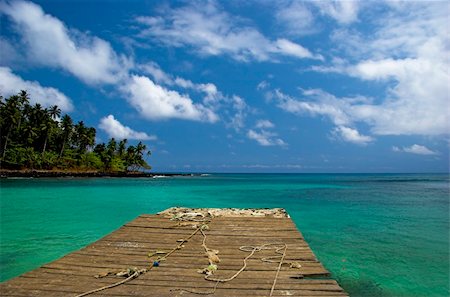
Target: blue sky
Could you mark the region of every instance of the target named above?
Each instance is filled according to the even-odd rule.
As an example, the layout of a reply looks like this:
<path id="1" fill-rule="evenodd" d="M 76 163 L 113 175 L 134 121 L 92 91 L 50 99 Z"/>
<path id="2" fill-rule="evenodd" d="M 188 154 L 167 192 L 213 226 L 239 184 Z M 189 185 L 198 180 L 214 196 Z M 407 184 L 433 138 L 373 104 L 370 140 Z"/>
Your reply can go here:
<path id="1" fill-rule="evenodd" d="M 0 47 L 0 92 L 5 97 L 27 88 L 33 100 L 47 106 L 55 104 L 74 118 L 97 128 L 97 141 L 126 138 L 133 143 L 142 140 L 154 152 L 148 161 L 156 171 L 233 172 L 449 172 L 449 55 L 450 43 L 448 31 L 449 3 L 445 1 L 199 1 L 81 1 L 0 1 L 1 28 Z"/>

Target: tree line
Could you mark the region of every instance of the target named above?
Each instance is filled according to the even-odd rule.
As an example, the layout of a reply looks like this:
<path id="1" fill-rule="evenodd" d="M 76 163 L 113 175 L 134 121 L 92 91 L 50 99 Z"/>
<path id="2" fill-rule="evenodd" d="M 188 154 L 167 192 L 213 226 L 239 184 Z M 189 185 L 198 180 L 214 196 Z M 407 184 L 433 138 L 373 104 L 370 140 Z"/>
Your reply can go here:
<path id="1" fill-rule="evenodd" d="M 61 110 L 55 105 L 45 109 L 40 103 L 30 104 L 29 94 L 24 90 L 15 95 L 5 98 L 0 95 L 0 167 L 7 169 L 31 169 L 60 170 L 116 172 L 136 171 L 151 168 L 143 158 L 151 153 L 141 141 L 135 146 L 127 144 L 127 139 L 116 141 L 113 137 L 106 143 L 95 144 L 96 129 L 85 125 L 83 121 L 74 122 L 70 115 L 65 114 L 61 117 Z"/>

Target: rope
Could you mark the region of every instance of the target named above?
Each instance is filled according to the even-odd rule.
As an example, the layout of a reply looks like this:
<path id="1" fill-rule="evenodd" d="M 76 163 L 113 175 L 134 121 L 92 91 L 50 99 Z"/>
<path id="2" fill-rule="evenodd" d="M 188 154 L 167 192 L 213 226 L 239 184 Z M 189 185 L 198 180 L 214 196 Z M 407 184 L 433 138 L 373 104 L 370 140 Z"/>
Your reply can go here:
<path id="1" fill-rule="evenodd" d="M 125 279 L 110 285 L 109 285 L 99 288 L 74 296 L 77 297 L 81 297 L 89 295 L 95 293 L 111 288 L 121 285 L 133 279 L 138 277 L 140 275 L 145 273 L 151 269 L 140 269 L 136 271 L 131 275 Z"/>
<path id="2" fill-rule="evenodd" d="M 180 288 L 174 289 L 169 290 L 171 291 L 181 291 L 194 294 L 201 295 L 210 295 L 215 294 L 215 293 L 217 289 L 218 285 L 221 282 L 216 282 L 215 286 L 209 291 L 198 291 L 187 289 L 182 289 L 184 288 L 178 289 Z"/>
<path id="3" fill-rule="evenodd" d="M 98 292 L 118 286 L 123 284 L 151 270 L 152 267 L 157 266 L 159 265 L 159 261 L 163 261 L 165 260 L 172 254 L 176 251 L 182 248 L 183 244 L 189 240 L 196 234 L 200 231 L 202 231 L 204 227 L 205 229 L 206 224 L 203 224 L 199 227 L 187 237 L 182 240 L 181 241 L 178 245 L 162 257 L 155 261 L 151 267 L 147 269 L 148 268 L 140 269 L 136 270 L 136 271 L 125 279 L 115 283 L 83 293 L 75 296 L 76 297 L 81 297 L 89 295 Z"/>
<path id="4" fill-rule="evenodd" d="M 275 288 L 279 273 L 281 269 L 285 256 L 286 256 L 287 246 L 285 243 L 279 244 L 281 243 L 272 243 L 268 244 L 264 244 L 260 246 L 241 246 L 238 250 L 250 252 L 250 254 L 245 257 L 243 261 L 243 266 L 235 274 L 228 278 L 224 279 L 210 278 L 210 275 L 205 276 L 205 280 L 214 281 L 222 283 L 230 281 L 234 279 L 247 268 L 247 260 L 253 256 L 257 252 L 264 250 L 273 249 L 269 246 L 277 246 L 282 245 L 282 247 L 276 248 L 275 252 L 281 255 L 281 256 L 277 270 L 274 279 L 270 292 L 269 297 L 272 297 Z M 270 257 L 260 259 L 264 262 L 274 262 L 272 259 L 275 257 Z M 283 253 L 279 252 L 283 249 Z"/>
<path id="5" fill-rule="evenodd" d="M 184 289 L 173 289 L 170 291 L 183 291 L 200 295 L 209 295 L 215 293 L 219 284 L 231 281 L 240 275 L 247 267 L 247 260 L 251 258 L 255 253 L 264 250 L 275 249 L 275 252 L 281 256 L 276 256 L 261 258 L 261 261 L 271 263 L 278 262 L 273 258 L 280 258 L 278 266 L 270 292 L 269 297 L 272 297 L 274 292 L 277 280 L 286 255 L 287 247 L 286 243 L 270 243 L 257 246 L 241 246 L 238 250 L 250 253 L 243 259 L 243 266 L 238 271 L 228 278 L 213 278 L 212 276 L 213 270 L 211 273 L 207 273 L 204 279 L 210 281 L 215 281 L 216 283 L 211 291 L 203 291 L 203 292 Z M 204 223 L 200 226 L 188 236 L 180 241 L 178 245 L 163 256 L 157 259 L 150 268 L 131 270 L 132 274 L 125 279 L 115 283 L 74 296 L 77 297 L 82 297 L 121 285 L 151 270 L 152 267 L 159 266 L 159 262 L 165 260 L 176 251 L 181 249 L 185 243 L 200 231 L 203 237 L 202 246 L 207 254 L 210 266 L 214 265 L 216 270 L 217 268 L 214 261 L 220 262 L 218 257 L 211 259 L 209 254 L 214 251 L 208 248 L 206 244 L 206 235 L 203 231 L 209 228 L 206 223 L 210 222 L 202 215 L 202 219 L 196 222 L 200 222 Z M 182 221 L 186 220 L 184 216 L 176 218 L 176 220 Z M 190 217 L 192 221 L 196 218 Z M 108 272 L 105 276 L 112 274 Z"/>
<path id="6" fill-rule="evenodd" d="M 217 289 L 219 283 L 223 283 L 231 281 L 239 276 L 247 267 L 247 260 L 251 258 L 255 253 L 264 250 L 275 249 L 275 253 L 280 254 L 280 256 L 276 256 L 261 258 L 261 261 L 271 263 L 275 262 L 274 258 L 280 258 L 279 263 L 270 292 L 269 297 L 272 297 L 274 292 L 278 277 L 279 274 L 286 255 L 287 247 L 286 243 L 270 243 L 257 246 L 242 246 L 238 249 L 242 251 L 251 252 L 243 259 L 243 266 L 236 272 L 231 276 L 227 278 L 212 278 L 213 273 L 205 275 L 204 279 L 210 281 L 215 281 L 216 283 L 212 290 L 206 291 L 196 291 L 188 289 L 173 289 L 170 291 L 182 291 L 194 294 L 201 295 L 210 295 L 215 293 Z M 212 250 L 207 247 L 206 242 L 206 235 L 201 227 L 200 231 L 203 237 L 202 246 L 206 253 Z"/>
<path id="7" fill-rule="evenodd" d="M 182 289 L 184 288 L 178 289 L 180 288 L 175 289 L 171 289 L 171 291 L 181 291 L 199 295 L 210 295 L 215 293 L 219 283 L 221 283 L 217 281 L 214 287 L 209 291 L 196 291 L 188 289 Z M 202 243 L 202 247 L 204 248 L 206 254 L 209 253 L 207 252 L 212 250 L 208 248 L 206 244 L 206 235 L 203 230 L 205 228 L 201 228 L 200 231 L 203 237 Z M 213 264 L 210 259 L 209 258 L 210 264 Z"/>
<path id="8" fill-rule="evenodd" d="M 260 251 L 258 249 L 258 247 L 254 247 L 250 254 L 246 257 L 245 257 L 243 261 L 243 265 L 235 274 L 230 277 L 225 279 L 212 278 L 208 277 L 211 275 L 206 275 L 205 278 L 206 280 L 211 281 L 215 281 L 223 283 L 230 281 L 234 279 L 242 272 L 246 269 L 247 265 L 247 260 L 253 256 L 256 251 Z M 241 251 L 241 248 L 240 249 Z"/>
<path id="9" fill-rule="evenodd" d="M 159 258 L 159 261 L 163 261 L 167 259 L 171 254 L 178 250 L 182 248 L 183 244 L 189 240 L 203 228 L 208 225 L 204 224 L 203 225 L 199 227 L 187 237 L 184 239 L 182 239 L 180 243 L 173 249 L 165 255 L 163 257 Z"/>
<path id="10" fill-rule="evenodd" d="M 284 259 L 286 255 L 287 247 L 287 246 L 284 242 L 284 249 L 283 254 L 280 260 L 278 268 L 274 279 L 272 287 L 270 293 L 269 297 L 272 297 L 275 287 L 279 273 L 281 269 Z M 278 252 L 278 250 L 275 251 Z"/>

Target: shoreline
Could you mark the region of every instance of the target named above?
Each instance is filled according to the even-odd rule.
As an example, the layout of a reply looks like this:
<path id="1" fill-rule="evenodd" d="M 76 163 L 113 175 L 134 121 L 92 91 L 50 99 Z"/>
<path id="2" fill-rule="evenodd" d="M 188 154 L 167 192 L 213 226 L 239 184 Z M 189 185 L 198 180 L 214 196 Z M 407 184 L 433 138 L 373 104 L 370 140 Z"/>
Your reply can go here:
<path id="1" fill-rule="evenodd" d="M 137 172 L 109 172 L 87 171 L 75 171 L 67 170 L 69 171 L 55 170 L 33 170 L 29 169 L 25 170 L 12 170 L 0 169 L 0 178 L 12 178 L 16 177 L 31 178 L 48 178 L 71 177 L 110 177 L 131 178 L 144 177 L 148 178 L 169 177 L 201 176 L 201 174 L 189 173 L 159 173 Z"/>

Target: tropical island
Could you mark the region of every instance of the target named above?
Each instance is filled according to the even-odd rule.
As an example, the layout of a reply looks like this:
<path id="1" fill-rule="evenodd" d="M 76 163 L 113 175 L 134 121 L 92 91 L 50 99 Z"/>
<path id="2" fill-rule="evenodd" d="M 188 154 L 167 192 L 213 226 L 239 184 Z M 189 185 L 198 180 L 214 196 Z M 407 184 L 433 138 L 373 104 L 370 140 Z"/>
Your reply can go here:
<path id="1" fill-rule="evenodd" d="M 82 121 L 74 122 L 71 116 L 67 114 L 61 115 L 61 111 L 56 105 L 45 108 L 39 103 L 31 105 L 29 94 L 23 90 L 17 94 L 6 98 L 0 95 L 0 168 L 2 176 L 63 176 L 68 175 L 91 176 L 143 176 L 148 174 L 143 171 L 152 168 L 143 158 L 151 154 L 146 145 L 140 142 L 135 145 L 128 144 L 127 139 L 118 141 L 112 137 L 107 143 L 95 143 L 96 129 L 88 126 Z"/>

